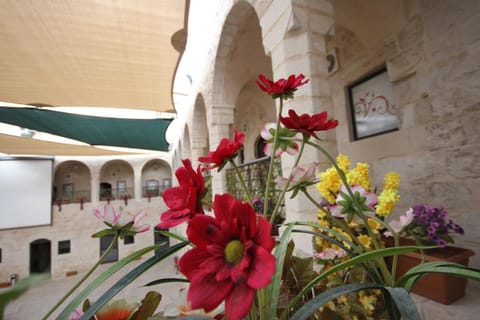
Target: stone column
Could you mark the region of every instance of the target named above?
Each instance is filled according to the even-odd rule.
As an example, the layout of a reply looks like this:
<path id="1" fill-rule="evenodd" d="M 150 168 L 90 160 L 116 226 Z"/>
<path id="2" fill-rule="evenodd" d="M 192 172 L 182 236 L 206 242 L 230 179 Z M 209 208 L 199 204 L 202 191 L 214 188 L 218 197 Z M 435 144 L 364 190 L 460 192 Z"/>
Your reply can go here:
<path id="1" fill-rule="evenodd" d="M 97 170 L 92 170 L 91 173 L 91 202 L 94 206 L 98 204 L 99 200 L 99 190 L 100 172 Z"/>
<path id="2" fill-rule="evenodd" d="M 200 132 L 196 131 L 195 130 L 191 136 L 191 159 L 193 167 L 195 168 L 199 165 L 198 158 L 201 156 L 206 156 L 209 151 L 208 146 L 208 134 L 209 134 L 207 130 L 204 129 Z"/>
<path id="3" fill-rule="evenodd" d="M 211 151 L 216 149 L 221 139 L 226 138 L 233 139 L 233 131 L 232 127 L 234 115 L 234 105 L 213 105 L 208 109 L 209 129 L 209 138 Z M 212 173 L 213 178 L 212 183 L 212 195 L 225 193 L 226 191 L 225 171 L 223 169 L 219 174 L 215 169 Z"/>
<path id="4" fill-rule="evenodd" d="M 287 3 L 278 3 L 268 9 L 285 11 L 285 14 L 265 14 L 261 19 L 262 30 L 268 30 L 263 34 L 265 47 L 271 53 L 274 79 L 285 78 L 292 74 L 298 74 L 303 73 L 311 82 L 299 88 L 295 95 L 295 99 L 286 101 L 283 110 L 284 117 L 290 108 L 294 108 L 297 114 L 307 113 L 312 114 L 328 111 L 331 118 L 332 116 L 331 92 L 328 78 L 325 37 L 333 25 L 333 8 L 330 2 L 325 0 L 309 1 L 292 0 Z M 294 199 L 290 199 L 288 193 L 285 200 L 287 217 L 286 221 L 304 221 L 315 220 L 317 209 L 306 197 L 299 193 Z M 323 169 L 331 165 L 324 155 L 313 147 L 306 147 L 300 165 L 308 164 L 314 161 L 319 163 L 320 168 Z M 323 140 L 322 145 L 327 151 L 335 156 L 337 152 L 334 132 L 326 132 L 318 134 Z M 310 236 L 300 235 L 295 237 L 296 249 L 300 248 L 308 253 L 312 251 L 312 240 Z M 285 154 L 282 158 L 282 168 L 284 177 L 289 175 L 294 162 L 294 157 Z M 314 186 L 308 191 L 319 200 L 320 196 Z"/>
<path id="5" fill-rule="evenodd" d="M 141 201 L 143 197 L 142 180 L 142 169 L 140 166 L 136 166 L 133 168 L 134 172 L 134 197 L 135 201 Z"/>

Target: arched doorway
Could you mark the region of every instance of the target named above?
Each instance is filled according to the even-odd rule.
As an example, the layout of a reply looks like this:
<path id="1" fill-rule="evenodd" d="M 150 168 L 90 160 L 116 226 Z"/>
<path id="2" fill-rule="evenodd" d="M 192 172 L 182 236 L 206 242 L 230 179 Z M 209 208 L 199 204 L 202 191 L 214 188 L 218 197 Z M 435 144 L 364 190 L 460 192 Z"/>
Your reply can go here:
<path id="1" fill-rule="evenodd" d="M 30 274 L 37 273 L 51 273 L 51 241 L 47 239 L 38 239 L 30 243 Z"/>
<path id="2" fill-rule="evenodd" d="M 104 200 L 109 199 L 112 197 L 112 185 L 109 183 L 102 182 L 101 184 L 100 182 L 100 200 Z"/>

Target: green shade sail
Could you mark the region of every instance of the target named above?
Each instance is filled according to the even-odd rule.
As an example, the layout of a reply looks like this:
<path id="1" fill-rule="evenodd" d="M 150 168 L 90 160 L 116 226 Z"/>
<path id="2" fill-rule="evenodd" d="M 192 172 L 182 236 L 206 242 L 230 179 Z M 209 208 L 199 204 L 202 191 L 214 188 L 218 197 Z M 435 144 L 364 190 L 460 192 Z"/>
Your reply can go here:
<path id="1" fill-rule="evenodd" d="M 0 107 L 0 122 L 34 130 L 48 133 L 84 142 L 94 146 L 97 145 L 143 149 L 168 152 L 169 145 L 165 137 L 166 130 L 173 119 L 133 119 L 113 118 L 81 115 L 35 108 Z"/>

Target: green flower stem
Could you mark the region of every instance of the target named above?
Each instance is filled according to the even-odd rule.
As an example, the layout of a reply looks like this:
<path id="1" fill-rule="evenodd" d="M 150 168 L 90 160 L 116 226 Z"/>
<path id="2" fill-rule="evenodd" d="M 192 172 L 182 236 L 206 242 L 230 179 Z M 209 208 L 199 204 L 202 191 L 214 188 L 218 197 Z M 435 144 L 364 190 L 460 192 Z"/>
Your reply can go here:
<path id="1" fill-rule="evenodd" d="M 343 219 L 339 221 L 339 220 L 331 216 L 331 214 L 320 205 L 315 200 L 306 190 L 303 190 L 304 193 L 311 202 L 315 204 L 318 208 L 328 215 L 333 224 L 341 228 L 345 232 L 350 235 L 353 243 L 352 244 L 354 251 L 360 254 L 368 251 L 367 250 L 354 234 L 348 226 Z M 376 268 L 372 268 L 375 273 L 377 280 L 382 279 Z M 371 266 L 372 262 L 370 261 L 366 263 Z M 354 247 L 353 244 L 357 244 Z"/>
<path id="2" fill-rule="evenodd" d="M 235 162 L 231 159 L 229 159 L 229 161 L 232 165 L 236 173 L 243 188 L 247 198 L 248 202 L 252 205 L 253 205 L 253 202 L 251 197 L 250 192 L 246 184 L 238 167 Z"/>
<path id="3" fill-rule="evenodd" d="M 99 259 L 96 263 L 78 282 L 59 300 L 54 306 L 42 319 L 42 320 L 46 320 L 72 293 L 90 276 L 103 261 L 105 258 L 110 252 L 111 251 L 118 240 L 119 236 L 119 231 L 117 231 L 111 243 L 104 253 Z"/>
<path id="4" fill-rule="evenodd" d="M 253 303 L 247 316 L 247 318 L 249 320 L 253 320 L 258 319 L 257 312 L 257 311 L 255 307 Z"/>
<path id="5" fill-rule="evenodd" d="M 369 218 L 374 220 L 385 228 L 392 234 L 394 241 L 394 245 L 395 247 L 399 247 L 400 243 L 399 242 L 399 235 L 393 230 L 389 224 L 382 220 L 377 218 L 375 215 L 371 215 L 367 214 L 366 216 Z M 395 280 L 398 261 L 398 256 L 396 253 L 394 256 L 393 254 L 392 268 L 390 273 L 393 278 Z"/>
<path id="6" fill-rule="evenodd" d="M 290 184 L 290 182 L 291 172 L 285 186 L 282 190 L 280 194 L 271 215 L 270 222 L 273 225 L 276 216 L 278 215 L 279 209 L 281 205 L 284 200 L 284 197 L 287 191 Z M 295 162 L 292 168 L 292 169 L 298 166 L 300 160 L 304 151 L 305 144 L 307 140 L 307 136 L 306 138 L 305 135 L 301 142 L 300 149 L 296 157 Z"/>
<path id="7" fill-rule="evenodd" d="M 307 190 L 303 189 L 302 191 L 306 196 L 317 208 L 323 212 L 328 216 L 330 221 L 336 226 L 341 228 L 344 232 L 348 233 L 354 242 L 361 248 L 363 247 L 363 246 L 348 226 L 344 223 L 343 223 L 331 215 L 331 213 L 323 207 L 309 194 Z M 364 251 L 355 246 L 355 251 L 362 253 Z"/>
<path id="8" fill-rule="evenodd" d="M 269 320 L 267 313 L 268 310 L 267 305 L 268 307 L 267 300 L 267 293 L 265 289 L 266 288 L 262 288 L 257 291 L 258 306 L 258 317 L 252 318 L 252 320 L 256 319 L 263 320 Z M 252 306 L 251 310 L 254 309 Z"/>
<path id="9" fill-rule="evenodd" d="M 267 177 L 265 193 L 264 202 L 264 207 L 263 216 L 266 217 L 268 216 L 270 186 L 272 181 L 273 171 L 275 156 L 275 152 L 278 146 L 278 140 L 280 124 L 280 117 L 282 113 L 283 109 L 283 96 L 280 97 L 279 113 L 276 122 L 276 126 L 273 144 L 273 149 L 270 161 Z"/>

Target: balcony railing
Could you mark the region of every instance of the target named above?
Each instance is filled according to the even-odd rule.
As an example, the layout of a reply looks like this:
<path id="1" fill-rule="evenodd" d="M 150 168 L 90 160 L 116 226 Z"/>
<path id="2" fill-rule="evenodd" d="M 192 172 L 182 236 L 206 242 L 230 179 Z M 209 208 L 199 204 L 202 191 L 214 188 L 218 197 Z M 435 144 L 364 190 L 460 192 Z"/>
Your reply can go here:
<path id="1" fill-rule="evenodd" d="M 58 193 L 53 195 L 53 203 L 59 203 L 64 204 L 86 202 L 91 202 L 91 190 L 79 190 L 71 193 Z M 133 188 L 122 189 L 120 190 L 114 188 L 112 189 L 107 189 L 100 191 L 99 196 L 99 201 L 116 200 L 124 200 L 126 196 L 128 199 L 132 199 L 134 194 Z M 169 187 L 160 187 L 156 189 L 148 188 L 144 187 L 142 190 L 142 194 L 144 198 L 150 198 L 157 197 L 161 196 L 164 190 Z"/>
<path id="2" fill-rule="evenodd" d="M 259 212 L 263 212 L 263 200 L 265 197 L 265 192 L 270 161 L 270 157 L 265 157 L 244 164 L 238 165 L 239 170 L 252 197 L 261 200 L 255 203 L 262 203 L 261 208 L 257 207 L 255 209 Z M 238 179 L 234 169 L 226 169 L 227 192 L 238 199 L 246 200 L 247 198 L 241 184 Z M 270 187 L 271 192 L 269 198 L 270 198 L 269 207 L 271 210 L 275 206 L 281 192 L 274 181 L 276 177 L 281 176 L 282 174 L 280 158 L 275 158 L 273 175 Z"/>
<path id="3" fill-rule="evenodd" d="M 100 191 L 99 196 L 100 201 L 121 200 L 126 198 L 130 199 L 134 197 L 134 192 L 133 188 L 127 188 L 119 189 L 113 188 L 111 189 L 105 189 Z"/>
<path id="4" fill-rule="evenodd" d="M 54 194 L 54 195 L 53 199 L 55 203 L 61 203 L 66 204 L 70 203 L 89 202 L 91 201 L 91 191 L 89 190 L 80 190 L 76 191 L 67 193 L 61 193 Z"/>
<path id="5" fill-rule="evenodd" d="M 158 197 L 162 195 L 163 191 L 164 191 L 170 187 L 149 188 L 145 187 L 143 187 L 142 194 L 144 198 L 149 198 Z"/>

